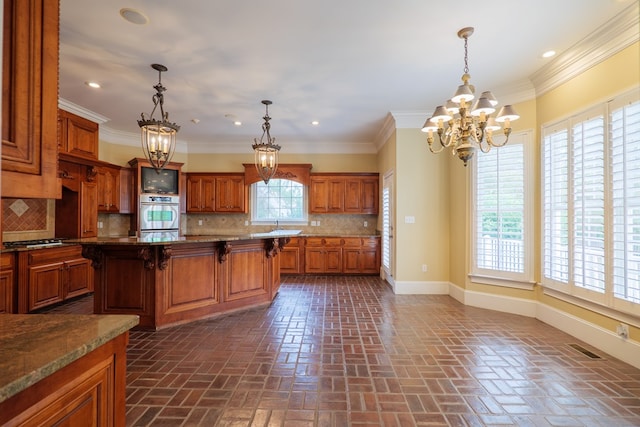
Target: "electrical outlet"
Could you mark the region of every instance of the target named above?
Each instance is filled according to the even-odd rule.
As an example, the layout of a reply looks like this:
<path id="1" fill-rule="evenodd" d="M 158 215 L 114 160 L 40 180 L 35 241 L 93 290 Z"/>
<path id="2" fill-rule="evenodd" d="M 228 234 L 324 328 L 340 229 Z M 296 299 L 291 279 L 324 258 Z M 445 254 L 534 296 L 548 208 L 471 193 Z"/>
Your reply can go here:
<path id="1" fill-rule="evenodd" d="M 617 326 L 617 327 L 616 331 L 619 337 L 626 339 L 629 337 L 629 329 L 628 325 L 621 323 Z"/>
<path id="2" fill-rule="evenodd" d="M 104 222 L 100 221 L 98 223 L 98 228 L 101 229 L 103 228 L 103 223 Z"/>
<path id="3" fill-rule="evenodd" d="M 245 220 L 244 225 L 247 226 L 249 225 L 249 221 L 247 220 Z"/>
<path id="4" fill-rule="evenodd" d="M 422 264 L 422 272 L 427 272 L 428 268 L 427 270 L 427 264 Z"/>
<path id="5" fill-rule="evenodd" d="M 316 226 L 317 225 L 316 221 L 311 221 L 311 226 Z"/>
<path id="6" fill-rule="evenodd" d="M 364 224 L 363 224 L 365 228 L 368 227 L 368 221 L 364 221 Z"/>
<path id="7" fill-rule="evenodd" d="M 317 226 L 320 226 L 320 221 L 318 221 L 316 222 Z"/>
<path id="8" fill-rule="evenodd" d="M 202 220 L 198 220 L 198 225 L 201 226 L 203 225 L 203 221 Z"/>

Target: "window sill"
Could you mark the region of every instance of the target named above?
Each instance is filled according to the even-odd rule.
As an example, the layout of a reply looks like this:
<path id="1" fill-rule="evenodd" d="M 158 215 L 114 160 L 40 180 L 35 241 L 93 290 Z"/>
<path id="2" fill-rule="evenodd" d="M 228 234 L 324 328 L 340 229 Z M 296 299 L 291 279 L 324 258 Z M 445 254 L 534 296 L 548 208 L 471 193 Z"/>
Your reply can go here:
<path id="1" fill-rule="evenodd" d="M 535 288 L 536 283 L 532 281 L 523 281 L 515 279 L 491 276 L 476 274 L 471 274 L 468 276 L 473 283 L 492 285 L 531 291 Z"/>

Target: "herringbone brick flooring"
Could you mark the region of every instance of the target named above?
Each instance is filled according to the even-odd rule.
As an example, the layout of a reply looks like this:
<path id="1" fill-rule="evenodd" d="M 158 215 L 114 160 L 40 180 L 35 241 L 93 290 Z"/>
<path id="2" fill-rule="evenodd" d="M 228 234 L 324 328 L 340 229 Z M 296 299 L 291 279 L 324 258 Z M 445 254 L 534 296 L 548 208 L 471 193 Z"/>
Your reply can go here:
<path id="1" fill-rule="evenodd" d="M 154 332 L 132 331 L 128 350 L 127 377 L 127 425 L 132 426 L 537 426 L 640 426 L 640 371 L 535 319 L 464 306 L 448 296 L 396 295 L 377 277 L 284 276 L 280 292 L 272 305 Z M 51 311 L 90 310 L 90 297 Z M 601 357 L 594 360 L 570 345 L 577 344 Z"/>

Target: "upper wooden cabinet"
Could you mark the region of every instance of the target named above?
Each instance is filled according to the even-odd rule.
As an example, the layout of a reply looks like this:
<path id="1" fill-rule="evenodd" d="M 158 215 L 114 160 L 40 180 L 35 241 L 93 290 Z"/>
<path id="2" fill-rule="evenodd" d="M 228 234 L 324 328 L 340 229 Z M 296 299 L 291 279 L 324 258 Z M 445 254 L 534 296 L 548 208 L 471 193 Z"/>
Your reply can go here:
<path id="1" fill-rule="evenodd" d="M 101 213 L 116 213 L 120 212 L 121 192 L 120 174 L 121 172 L 119 167 L 102 166 L 97 168 L 97 210 Z"/>
<path id="2" fill-rule="evenodd" d="M 187 204 L 186 211 L 189 213 L 246 213 L 248 193 L 243 173 L 187 173 Z"/>
<path id="3" fill-rule="evenodd" d="M 24 198 L 55 198 L 60 196 L 60 181 L 57 175 L 57 132 L 58 78 L 59 4 L 58 0 L 5 0 L 3 15 L 2 126 L 2 196 Z"/>
<path id="4" fill-rule="evenodd" d="M 85 159 L 94 160 L 98 160 L 99 138 L 99 124 L 64 110 L 59 110 L 58 117 L 59 124 L 58 125 L 58 148 L 60 153 L 65 153 Z"/>
<path id="5" fill-rule="evenodd" d="M 309 213 L 344 213 L 367 214 L 377 214 L 379 201 L 378 188 L 378 173 L 350 174 L 340 174 L 320 173 L 311 175 L 309 194 Z"/>

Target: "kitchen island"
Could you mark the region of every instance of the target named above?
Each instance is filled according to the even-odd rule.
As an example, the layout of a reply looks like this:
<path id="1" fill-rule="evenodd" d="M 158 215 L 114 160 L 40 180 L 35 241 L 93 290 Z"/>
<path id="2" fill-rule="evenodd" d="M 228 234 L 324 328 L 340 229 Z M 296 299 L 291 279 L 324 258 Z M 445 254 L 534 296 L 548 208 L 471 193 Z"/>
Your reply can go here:
<path id="1" fill-rule="evenodd" d="M 101 238 L 79 239 L 75 242 L 81 244 L 83 256 L 91 260 L 94 271 L 94 314 L 134 314 L 140 317 L 139 328 L 157 329 L 205 318 L 235 310 L 269 304 L 277 293 L 280 282 L 279 252 L 292 237 L 299 234 L 300 230 L 279 230 L 274 232 L 239 235 L 225 235 L 185 236 L 177 238 Z"/>

